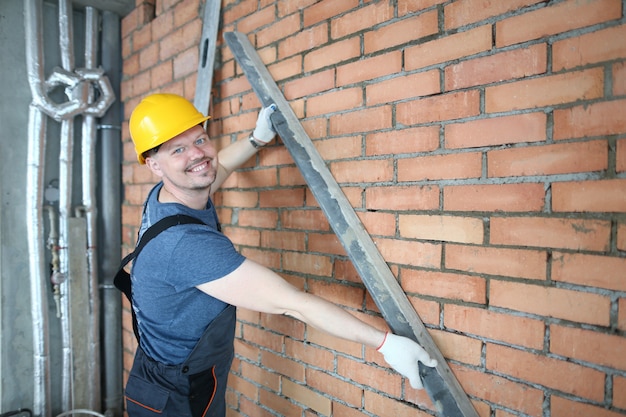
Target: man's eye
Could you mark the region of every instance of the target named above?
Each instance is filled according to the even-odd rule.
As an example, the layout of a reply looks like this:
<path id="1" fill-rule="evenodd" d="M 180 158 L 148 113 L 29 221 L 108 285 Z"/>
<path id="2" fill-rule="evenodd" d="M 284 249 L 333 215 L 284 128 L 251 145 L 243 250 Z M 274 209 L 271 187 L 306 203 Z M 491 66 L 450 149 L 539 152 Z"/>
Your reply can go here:
<path id="1" fill-rule="evenodd" d="M 199 146 L 199 145 L 203 145 L 206 141 L 206 138 L 202 137 L 203 138 L 198 138 L 195 142 L 195 144 Z"/>
<path id="2" fill-rule="evenodd" d="M 184 150 L 184 148 L 180 147 L 175 149 L 174 149 L 173 153 L 175 154 L 179 154 L 183 152 Z"/>

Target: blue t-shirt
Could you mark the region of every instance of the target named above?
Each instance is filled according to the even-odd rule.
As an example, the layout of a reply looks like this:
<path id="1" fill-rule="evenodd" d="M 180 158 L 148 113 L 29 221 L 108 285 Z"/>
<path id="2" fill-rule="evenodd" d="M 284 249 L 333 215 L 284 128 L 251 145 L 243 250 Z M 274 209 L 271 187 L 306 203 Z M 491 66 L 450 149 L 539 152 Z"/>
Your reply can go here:
<path id="1" fill-rule="evenodd" d="M 140 235 L 149 227 L 164 217 L 176 214 L 185 214 L 201 220 L 205 225 L 187 224 L 174 226 L 162 232 L 147 244 L 134 262 L 131 270 L 133 305 L 137 319 L 142 349 L 155 360 L 170 365 L 180 364 L 187 358 L 206 328 L 227 304 L 198 290 L 197 285 L 218 279 L 237 269 L 246 259 L 236 251 L 231 241 L 218 230 L 218 221 L 215 209 L 209 199 L 205 210 L 195 210 L 178 203 L 159 203 L 158 196 L 163 184 L 159 183 L 151 190 L 144 207 Z"/>

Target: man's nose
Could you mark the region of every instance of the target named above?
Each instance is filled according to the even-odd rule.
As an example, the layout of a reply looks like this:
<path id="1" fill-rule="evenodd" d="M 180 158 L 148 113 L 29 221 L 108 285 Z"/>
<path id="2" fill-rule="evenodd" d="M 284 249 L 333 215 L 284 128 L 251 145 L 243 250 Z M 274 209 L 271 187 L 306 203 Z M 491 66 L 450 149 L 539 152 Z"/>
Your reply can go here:
<path id="1" fill-rule="evenodd" d="M 193 159 L 197 159 L 202 157 L 205 155 L 205 151 L 200 146 L 193 144 L 190 148 L 190 157 Z"/>

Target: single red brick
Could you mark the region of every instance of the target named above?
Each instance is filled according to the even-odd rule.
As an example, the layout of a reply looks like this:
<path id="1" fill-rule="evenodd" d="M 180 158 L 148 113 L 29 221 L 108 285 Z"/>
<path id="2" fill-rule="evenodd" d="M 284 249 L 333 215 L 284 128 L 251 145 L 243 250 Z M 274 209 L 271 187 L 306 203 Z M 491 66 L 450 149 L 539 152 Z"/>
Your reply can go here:
<path id="1" fill-rule="evenodd" d="M 601 102 L 573 107 L 568 109 L 554 110 L 554 140 L 594 136 L 604 136 L 621 134 L 626 131 L 626 112 L 622 111 L 626 105 L 626 100 L 614 100 L 616 101 Z"/>
<path id="2" fill-rule="evenodd" d="M 426 186 L 395 186 L 373 187 L 367 187 L 365 191 L 365 207 L 369 210 L 391 210 L 395 211 L 412 210 L 434 210 L 439 208 L 439 187 L 434 185 Z"/>
<path id="3" fill-rule="evenodd" d="M 399 20 L 371 31 L 365 32 L 363 41 L 365 54 L 370 54 L 377 51 L 393 47 L 420 39 L 426 36 L 438 33 L 438 14 L 437 10 L 432 10 L 401 20 Z"/>
<path id="4" fill-rule="evenodd" d="M 198 52 L 197 48 L 190 48 L 189 50 L 183 51 L 176 56 L 173 60 L 173 78 L 178 79 L 186 76 L 191 74 L 195 75 L 197 73 L 198 63 Z M 198 92 L 199 95 L 203 93 Z M 194 90 L 195 88 L 195 82 L 194 84 Z"/>
<path id="5" fill-rule="evenodd" d="M 621 213 L 626 212 L 626 179 L 614 179 L 612 180 L 564 182 L 552 183 L 552 207 L 554 212 L 617 212 Z"/>
<path id="6" fill-rule="evenodd" d="M 336 234 L 332 233 L 318 233 L 308 232 L 307 250 L 311 252 L 316 252 L 341 256 L 347 256 L 346 252 Z"/>
<path id="7" fill-rule="evenodd" d="M 419 69 L 473 55 L 482 52 L 492 49 L 492 34 L 491 25 L 484 25 L 479 27 L 447 36 L 437 38 L 433 40 L 414 46 L 405 48 L 405 70 L 409 71 Z"/>
<path id="8" fill-rule="evenodd" d="M 172 32 L 174 25 L 174 16 L 173 10 L 169 10 L 169 11 L 159 14 L 155 18 L 151 23 L 152 37 L 153 40 L 156 41 L 161 39 L 168 34 Z"/>
<path id="9" fill-rule="evenodd" d="M 602 171 L 608 168 L 608 145 L 606 141 L 594 141 L 562 144 L 521 147 L 497 150 L 487 152 L 488 177 L 507 177 L 562 174 Z"/>
<path id="10" fill-rule="evenodd" d="M 367 132 L 388 129 L 392 126 L 392 110 L 391 106 L 385 106 L 365 109 L 364 109 L 336 115 L 330 117 L 330 135 L 344 135 L 359 132 Z"/>
<path id="11" fill-rule="evenodd" d="M 307 99 L 307 105 L 306 107 L 307 117 L 311 117 L 346 110 L 351 110 L 357 108 L 362 107 L 363 103 L 363 99 L 362 90 L 359 88 L 346 88 L 348 89 L 331 90 Z"/>
<path id="12" fill-rule="evenodd" d="M 618 291 L 626 291 L 626 282 L 623 278 L 626 270 L 626 258 L 583 254 L 553 253 L 552 269 L 551 278 L 556 281 L 566 282 L 574 284 Z"/>
<path id="13" fill-rule="evenodd" d="M 622 42 L 615 42 L 616 39 L 622 39 L 626 38 L 626 27 L 624 25 L 588 33 L 577 37 L 572 37 L 561 40 L 554 43 L 552 49 L 552 61 L 553 71 L 557 71 L 616 59 L 626 57 L 626 45 Z"/>
<path id="14" fill-rule="evenodd" d="M 539 389 L 531 387 L 526 384 L 515 382 L 503 377 L 494 375 L 483 371 L 461 366 L 450 364 L 453 372 L 468 395 L 485 400 L 491 403 L 499 404 L 513 410 L 518 410 L 525 415 L 534 416 L 541 416 L 543 407 L 544 395 L 543 391 Z M 480 416 L 490 416 L 491 410 L 487 406 L 486 414 L 480 411 L 479 405 L 484 403 L 476 401 L 475 406 Z M 498 409 L 496 412 L 496 417 L 514 417 L 514 414 L 500 414 Z"/>
<path id="15" fill-rule="evenodd" d="M 151 69 L 150 74 L 152 82 L 157 86 L 169 84 L 174 79 L 173 66 L 171 61 L 166 61 Z"/>
<path id="16" fill-rule="evenodd" d="M 617 96 L 626 95 L 626 63 L 617 63 L 613 65 L 613 94 Z"/>
<path id="17" fill-rule="evenodd" d="M 296 2 L 280 2 L 278 3 L 271 1 L 265 0 L 261 2 L 261 6 L 270 5 L 274 6 L 275 3 L 278 11 L 278 16 L 281 17 L 293 14 L 299 14 L 301 10 L 306 9 L 317 3 L 317 0 L 304 0 Z M 228 0 L 227 1 L 235 2 L 238 0 Z"/>
<path id="18" fill-rule="evenodd" d="M 617 141 L 616 148 L 616 172 L 626 172 L 626 139 L 622 139 Z"/>
<path id="19" fill-rule="evenodd" d="M 331 161 L 345 159 L 352 159 L 362 156 L 362 138 L 360 134 L 356 136 L 349 136 L 332 138 L 320 140 L 316 140 L 314 144 L 321 157 L 326 161 Z"/>
<path id="20" fill-rule="evenodd" d="M 440 350 L 443 356 L 447 359 L 475 366 L 479 366 L 481 362 L 482 350 L 483 344 L 480 340 L 463 335 L 437 330 L 431 330 L 430 332 L 436 345 Z"/>
<path id="21" fill-rule="evenodd" d="M 363 409 L 367 410 L 374 415 L 381 416 L 408 417 L 426 417 L 432 415 L 402 401 L 396 398 L 390 398 L 387 393 L 391 391 L 383 390 L 376 390 L 381 392 L 366 390 L 364 392 L 364 404 Z M 412 390 L 412 389 L 406 381 L 407 390 Z M 401 385 L 399 380 L 394 382 L 399 386 Z"/>
<path id="22" fill-rule="evenodd" d="M 307 326 L 306 341 L 314 345 L 318 345 L 331 350 L 331 351 L 344 354 L 356 358 L 362 358 L 363 345 L 359 343 L 353 342 L 332 336 L 327 333 Z"/>
<path id="23" fill-rule="evenodd" d="M 411 241 L 401 241 L 393 239 L 385 239 L 377 238 L 375 242 L 382 255 L 388 262 L 406 265 L 418 266 L 432 268 L 439 268 L 441 264 L 441 258 L 442 248 L 440 244 L 435 244 Z"/>
<path id="24" fill-rule="evenodd" d="M 601 402 L 604 397 L 604 382 L 605 374 L 597 370 L 572 363 L 502 346 L 487 343 L 487 369 L 512 376 L 519 379 L 535 383 L 580 397 Z"/>
<path id="25" fill-rule="evenodd" d="M 626 370 L 626 359 L 623 354 L 626 350 L 626 338 L 618 335 L 614 335 L 606 334 L 594 331 L 555 325 L 550 325 L 550 351 L 554 353 L 565 357 L 595 364 L 621 370 Z"/>
<path id="26" fill-rule="evenodd" d="M 464 243 L 472 243 L 479 244 L 483 243 L 484 231 L 483 223 L 482 219 L 468 217 L 452 216 L 428 215 L 401 215 L 398 216 L 398 228 L 400 236 L 422 240 L 429 240 Z"/>
<path id="27" fill-rule="evenodd" d="M 520 346 L 536 349 L 543 349 L 545 326 L 541 320 L 501 313 L 479 308 L 474 308 L 451 304 L 446 304 L 444 311 L 444 324 L 447 329 L 454 329 L 465 333 Z"/>
<path id="28" fill-rule="evenodd" d="M 517 115 L 480 119 L 457 123 L 445 124 L 445 148 L 452 149 L 467 148 L 500 145 L 512 143 L 533 142 L 546 141 L 547 116 L 542 112 Z"/>
<path id="29" fill-rule="evenodd" d="M 611 411 L 605 408 L 569 399 L 563 398 L 557 395 L 551 395 L 551 405 L 550 412 L 552 417 L 586 417 L 590 416 L 597 417 L 618 417 L 623 416 L 623 413 Z"/>
<path id="30" fill-rule="evenodd" d="M 362 59 L 357 61 L 342 65 L 337 67 L 337 86 L 342 86 L 370 80 L 377 78 L 400 73 L 402 69 L 402 55 L 400 51 L 391 51 L 384 54 Z"/>
<path id="31" fill-rule="evenodd" d="M 292 189 L 284 189 L 261 191 L 259 197 L 259 203 L 260 207 L 302 207 L 304 203 L 304 189 L 300 188 L 296 188 Z"/>
<path id="32" fill-rule="evenodd" d="M 610 321 L 611 302 L 610 297 L 596 294 L 558 288 L 526 284 L 522 283 L 491 280 L 489 301 L 491 306 L 500 307 L 546 317 L 552 317 L 580 323 L 608 326 Z"/>
<path id="33" fill-rule="evenodd" d="M 506 2 L 502 2 L 497 0 L 467 0 L 460 2 L 456 2 L 448 4 L 444 7 L 444 24 L 446 29 L 450 29 L 474 23 L 512 11 L 540 2 L 542 0 L 511 0 Z"/>
<path id="34" fill-rule="evenodd" d="M 445 90 L 453 90 L 520 78 L 545 73 L 547 66 L 547 45 L 542 43 L 524 48 L 516 49 L 479 58 L 463 61 L 445 68 Z"/>
<path id="35" fill-rule="evenodd" d="M 353 407 L 360 407 L 363 389 L 351 383 L 346 382 L 324 372 L 310 368 L 306 368 L 306 381 L 308 386 L 322 392 L 326 392 L 330 397 L 338 399 Z M 335 413 L 337 412 L 335 408 Z"/>
<path id="36" fill-rule="evenodd" d="M 490 243 L 507 245 L 554 248 L 560 248 L 577 250 L 608 251 L 610 240 L 611 228 L 610 221 L 581 219 L 557 218 L 537 218 L 515 217 L 504 218 L 492 217 L 490 231 Z"/>
<path id="37" fill-rule="evenodd" d="M 432 71 L 421 72 L 407 75 L 403 75 L 366 86 L 366 101 L 369 106 L 397 101 L 416 97 L 432 95 L 441 92 L 441 90 L 438 70 L 430 70 Z"/>
<path id="38" fill-rule="evenodd" d="M 254 37 L 256 40 L 256 48 L 268 46 L 282 39 L 286 39 L 301 30 L 301 22 L 299 14 L 292 14 L 281 19 L 255 32 Z M 296 42 L 294 38 L 291 41 L 290 48 L 292 48 L 291 43 L 298 49 L 302 47 L 303 38 L 300 38 L 300 42 Z M 257 6 L 251 2 L 243 2 L 242 5 L 246 3 L 255 7 Z M 226 21 L 226 15 L 224 12 L 224 21 Z M 294 52 L 288 55 L 292 55 L 297 52 L 294 49 Z M 318 29 L 323 27 L 326 25 L 320 25 Z M 320 32 L 318 36 L 324 36 Z M 309 37 L 312 32 L 308 32 Z M 255 45 L 253 41 L 250 42 Z M 285 56 L 281 56 L 283 59 Z"/>
<path id="39" fill-rule="evenodd" d="M 439 148 L 439 127 L 435 126 L 422 127 L 405 129 L 396 129 L 380 132 L 371 133 L 366 136 L 366 155 L 373 156 L 392 154 L 396 155 L 400 154 L 432 151 Z M 624 147 L 626 150 L 626 141 Z M 626 154 L 625 156 L 625 165 L 626 163 Z"/>
<path id="40" fill-rule="evenodd" d="M 486 282 L 484 278 L 462 274 L 420 270 L 404 269 L 402 275 L 402 287 L 406 292 L 468 302 L 482 304 L 486 304 Z"/>
<path id="41" fill-rule="evenodd" d="M 285 92 L 285 96 L 288 100 L 292 100 L 298 98 L 332 89 L 335 85 L 335 71 L 333 69 L 315 73 L 309 76 L 305 76 L 293 81 L 286 83 L 284 87 Z"/>
<path id="42" fill-rule="evenodd" d="M 390 181 L 393 176 L 393 161 L 389 159 L 377 160 L 346 161 L 334 162 L 330 164 L 330 170 L 338 183 L 356 183 Z"/>
<path id="43" fill-rule="evenodd" d="M 399 159 L 397 162 L 397 177 L 399 182 L 410 181 L 437 180 L 446 179 L 458 179 L 479 178 L 482 174 L 482 154 L 478 152 L 467 153 L 447 154 Z"/>
<path id="44" fill-rule="evenodd" d="M 525 183 L 517 184 L 497 184 L 473 185 L 445 186 L 443 192 L 443 197 L 444 209 L 450 211 L 481 211 L 496 212 L 505 211 L 520 212 L 529 211 L 534 212 L 543 210 L 545 199 L 545 192 L 543 184 Z"/>
<path id="45" fill-rule="evenodd" d="M 476 90 L 471 90 L 434 96 L 406 102 L 402 102 L 396 105 L 396 121 L 406 126 L 459 119 L 478 115 L 480 112 L 480 93 Z"/>
<path id="46" fill-rule="evenodd" d="M 237 21 L 237 30 L 242 33 L 251 33 L 266 25 L 274 23 L 275 17 L 275 9 L 272 7 L 265 7 Z"/>
<path id="47" fill-rule="evenodd" d="M 277 414 L 286 416 L 301 415 L 302 411 L 303 411 L 301 407 L 294 403 L 289 399 L 285 397 L 266 390 L 260 390 L 259 403 L 263 405 L 264 408 L 268 408 L 274 412 L 273 415 Z M 294 366 L 297 368 L 303 368 L 303 366 L 294 362 Z M 246 415 L 259 415 L 258 411 L 251 413 Z M 280 370 L 278 371 L 290 377 L 290 375 Z M 299 381 L 303 381 L 303 379 L 299 379 L 293 378 Z M 272 366 L 270 363 L 270 369 Z"/>
<path id="48" fill-rule="evenodd" d="M 304 72 L 313 71 L 328 66 L 337 66 L 342 62 L 354 58 L 359 57 L 360 53 L 360 41 L 358 37 L 354 37 L 340 41 L 334 42 L 320 48 L 318 48 L 306 54 L 304 58 Z"/>
<path id="49" fill-rule="evenodd" d="M 552 75 L 493 86 L 485 88 L 485 112 L 490 113 L 504 112 L 513 110 L 543 107 L 599 98 L 603 96 L 604 82 L 604 73 L 602 68 L 595 68 L 587 70 Z"/>
<path id="50" fill-rule="evenodd" d="M 353 11 L 334 17 L 331 21 L 331 39 L 338 39 L 362 30 L 370 29 L 380 23 L 386 22 L 394 17 L 394 9 L 393 5 L 386 2 L 372 2 L 362 6 Z"/>
<path id="51" fill-rule="evenodd" d="M 201 36 L 201 29 L 202 21 L 199 20 L 195 20 L 170 33 L 159 41 L 159 46 L 160 60 L 164 60 L 169 59 L 177 55 L 181 51 L 191 48 L 197 48 L 197 46 Z"/>
<path id="52" fill-rule="evenodd" d="M 626 409 L 626 378 L 618 375 L 613 376 L 613 404 L 614 406 L 622 409 Z"/>
<path id="53" fill-rule="evenodd" d="M 275 211 L 265 210 L 259 210 L 241 209 L 238 214 L 238 225 L 244 227 L 248 226 L 265 228 L 274 229 L 277 227 L 277 219 L 278 215 Z"/>
<path id="54" fill-rule="evenodd" d="M 267 248 L 271 248 L 298 251 L 304 251 L 305 245 L 305 236 L 304 232 L 290 231 L 281 231 L 265 230 L 261 232 L 261 239 L 260 246 Z"/>
<path id="55" fill-rule="evenodd" d="M 573 0 L 557 3 L 550 3 L 545 7 L 534 10 L 496 22 L 496 46 L 501 47 L 523 42 L 548 36 L 621 18 L 621 0 L 598 0 L 583 2 Z M 568 16 L 568 19 L 563 19 L 563 16 Z"/>
<path id="56" fill-rule="evenodd" d="M 445 248 L 445 268 L 483 274 L 496 275 L 509 277 L 542 280 L 546 280 L 546 273 L 547 255 L 545 251 L 488 247 L 447 244 Z"/>
<path id="57" fill-rule="evenodd" d="M 299 75 L 302 69 L 302 62 L 303 58 L 298 55 L 280 61 L 275 63 L 269 64 L 267 67 L 273 79 L 277 82 L 279 82 L 283 80 L 294 76 Z M 232 78 L 233 75 L 229 74 L 230 75 L 224 75 L 224 79 Z"/>
<path id="58" fill-rule="evenodd" d="M 617 228 L 617 248 L 622 251 L 626 250 L 626 223 L 622 222 L 619 222 Z"/>
<path id="59" fill-rule="evenodd" d="M 358 5 L 358 0 L 347 0 L 339 2 L 329 0 L 331 1 L 323 1 L 315 2 L 310 6 L 303 9 L 303 22 L 305 27 L 314 25 L 324 20 L 327 20 L 340 15 L 349 10 L 356 8 Z M 299 3 L 293 3 L 298 8 L 302 7 Z"/>
<path id="60" fill-rule="evenodd" d="M 290 36 L 279 42 L 278 49 L 278 57 L 281 59 L 305 52 L 315 47 L 326 44 L 328 41 L 328 30 L 326 24 L 321 24 L 310 28 L 289 34 Z"/>

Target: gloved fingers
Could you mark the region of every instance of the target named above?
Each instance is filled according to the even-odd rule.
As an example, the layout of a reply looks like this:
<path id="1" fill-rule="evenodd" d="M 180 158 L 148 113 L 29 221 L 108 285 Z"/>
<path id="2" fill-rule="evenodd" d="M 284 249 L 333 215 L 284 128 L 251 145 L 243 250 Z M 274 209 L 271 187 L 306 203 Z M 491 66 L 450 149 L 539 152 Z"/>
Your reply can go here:
<path id="1" fill-rule="evenodd" d="M 424 353 L 420 355 L 422 357 L 418 357 L 418 360 L 426 366 L 431 367 L 436 367 L 438 364 L 437 360 L 432 358 L 424 351 Z"/>
<path id="2" fill-rule="evenodd" d="M 275 104 L 271 104 L 270 106 L 262 108 L 259 113 L 253 135 L 256 140 L 263 143 L 267 143 L 271 141 L 276 134 L 272 125 L 270 118 L 271 114 L 278 108 Z"/>
<path id="3" fill-rule="evenodd" d="M 262 108 L 262 109 L 260 112 L 260 116 L 262 115 L 263 118 L 269 121 L 271 115 L 277 108 L 276 104 L 272 103 L 270 106 Z"/>
<path id="4" fill-rule="evenodd" d="M 412 388 L 417 389 L 423 389 L 423 385 L 421 379 L 419 375 L 419 372 L 415 372 L 417 373 L 408 376 L 409 382 Z"/>

